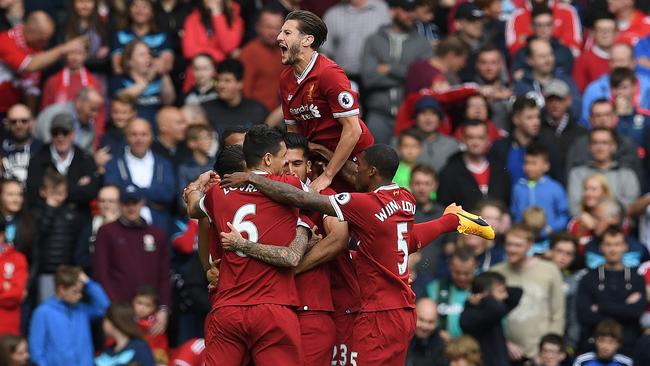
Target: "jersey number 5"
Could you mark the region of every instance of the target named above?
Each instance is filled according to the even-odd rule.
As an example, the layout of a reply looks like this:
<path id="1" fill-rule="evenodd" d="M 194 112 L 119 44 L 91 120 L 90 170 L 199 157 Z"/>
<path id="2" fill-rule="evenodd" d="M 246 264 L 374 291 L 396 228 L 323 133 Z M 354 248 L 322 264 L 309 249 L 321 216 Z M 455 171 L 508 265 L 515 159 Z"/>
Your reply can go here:
<path id="1" fill-rule="evenodd" d="M 404 257 L 402 262 L 398 264 L 398 271 L 399 275 L 405 274 L 408 268 L 408 259 L 409 251 L 408 244 L 405 238 L 405 234 L 407 233 L 408 227 L 406 222 L 397 223 L 397 247 L 398 251 L 402 251 L 404 253 Z"/>
<path id="2" fill-rule="evenodd" d="M 233 219 L 233 224 L 237 230 L 241 233 L 246 233 L 249 241 L 254 242 L 258 242 L 258 232 L 257 228 L 253 222 L 251 221 L 244 220 L 246 216 L 256 214 L 256 204 L 247 204 L 240 207 L 236 212 Z M 240 251 L 235 251 L 236 254 L 241 257 L 246 257 L 248 256 Z"/>

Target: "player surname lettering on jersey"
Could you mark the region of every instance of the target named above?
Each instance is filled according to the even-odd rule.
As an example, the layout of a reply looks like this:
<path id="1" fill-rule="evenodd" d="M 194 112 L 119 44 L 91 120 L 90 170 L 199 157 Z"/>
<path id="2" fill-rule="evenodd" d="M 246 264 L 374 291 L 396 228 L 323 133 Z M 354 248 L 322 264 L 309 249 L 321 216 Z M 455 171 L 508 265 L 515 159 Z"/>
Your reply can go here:
<path id="1" fill-rule="evenodd" d="M 401 205 L 396 202 L 397 201 L 392 200 L 385 205 L 379 212 L 375 214 L 375 217 L 383 223 L 387 218 L 391 216 L 400 210 L 408 214 L 414 215 L 416 210 L 415 206 L 411 202 L 405 201 L 401 201 Z"/>
<path id="2" fill-rule="evenodd" d="M 224 196 L 233 191 L 239 191 L 247 193 L 259 192 L 258 191 L 254 185 L 250 184 L 249 184 L 244 187 L 238 188 L 232 188 L 234 187 L 228 188 L 223 188 Z"/>

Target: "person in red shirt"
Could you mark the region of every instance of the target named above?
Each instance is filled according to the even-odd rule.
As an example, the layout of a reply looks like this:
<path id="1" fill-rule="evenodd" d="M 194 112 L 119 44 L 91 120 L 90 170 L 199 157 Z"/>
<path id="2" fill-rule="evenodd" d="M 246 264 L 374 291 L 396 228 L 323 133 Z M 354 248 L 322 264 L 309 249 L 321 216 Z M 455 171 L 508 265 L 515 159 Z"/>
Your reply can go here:
<path id="1" fill-rule="evenodd" d="M 248 240 L 256 242 L 271 242 L 286 252 L 287 263 L 281 268 L 264 263 L 250 253 L 236 252 L 224 252 L 219 266 L 219 280 L 214 299 L 213 309 L 206 322 L 206 360 L 207 364 L 232 365 L 246 364 L 252 360 L 257 365 L 299 365 L 302 361 L 300 342 L 300 326 L 293 308 L 300 304 L 291 267 L 296 265 L 306 248 L 309 229 L 298 217 L 298 209 L 273 202 L 252 186 L 244 189 L 223 189 L 215 184 L 201 197 L 195 194 L 199 188 L 189 188 L 185 191 L 190 217 L 197 218 L 208 216 L 220 232 L 227 231 L 229 227 L 246 234 Z M 248 131 L 245 138 L 243 149 L 248 171 L 302 188 L 301 183 L 296 177 L 281 175 L 284 166 L 286 147 L 281 132 L 264 125 L 257 125 Z"/>
<path id="2" fill-rule="evenodd" d="M 615 41 L 617 43 L 625 43 L 634 47 L 639 40 L 650 34 L 650 17 L 646 16 L 643 12 L 635 8 L 634 0 L 609 0 L 607 3 L 609 12 L 613 14 L 617 22 L 618 34 Z"/>
<path id="3" fill-rule="evenodd" d="M 610 51 L 617 33 L 616 28 L 616 21 L 609 16 L 603 16 L 594 20 L 593 27 L 594 43 L 592 47 L 586 50 L 575 60 L 572 75 L 578 89 L 583 93 L 587 86 L 593 81 L 610 71 Z"/>
<path id="4" fill-rule="evenodd" d="M 281 64 L 291 66 L 282 71 L 280 78 L 280 94 L 284 119 L 289 131 L 302 133 L 310 142 L 319 144 L 334 152 L 323 173 L 311 183 L 311 188 L 318 192 L 330 185 L 347 160 L 351 159 L 374 143 L 374 138 L 359 116 L 360 110 L 357 93 L 351 88 L 350 82 L 342 68 L 333 61 L 317 51 L 327 37 L 327 27 L 321 19 L 311 12 L 298 10 L 292 12 L 287 16 L 277 39 L 281 52 Z"/>
<path id="5" fill-rule="evenodd" d="M 193 338 L 184 343 L 174 351 L 169 361 L 169 366 L 205 366 L 205 339 L 201 338 Z"/>
<path id="6" fill-rule="evenodd" d="M 415 331 L 415 296 L 409 285 L 408 255 L 442 233 L 457 230 L 463 233 L 479 234 L 486 238 L 494 238 L 494 231 L 485 221 L 452 205 L 447 208 L 442 218 L 420 225 L 423 230 L 414 225 L 415 200 L 409 192 L 390 182 L 399 164 L 397 153 L 388 145 L 376 144 L 358 155 L 358 171 L 355 187 L 360 193 L 342 193 L 328 196 L 301 191 L 284 184 L 249 173 L 236 173 L 225 177 L 221 184 L 222 189 L 238 186 L 253 186 L 274 200 L 305 209 L 314 210 L 330 216 L 337 216 L 340 221 L 347 221 L 351 234 L 359 240 L 358 249 L 354 262 L 358 278 L 363 280 L 363 286 L 360 286 L 361 310 L 354 323 L 353 338 L 349 360 L 350 364 L 369 365 L 405 365 L 407 347 Z"/>
<path id="7" fill-rule="evenodd" d="M 11 106 L 19 102 L 24 94 L 34 96 L 38 95 L 39 76 L 38 72 L 57 62 L 64 55 L 86 45 L 86 36 L 80 36 L 60 45 L 44 51 L 55 31 L 55 24 L 48 14 L 42 11 L 34 11 L 26 18 L 25 23 L 12 28 L 5 32 L 0 33 L 0 88 L 0 115 L 4 115 Z"/>
<path id="8" fill-rule="evenodd" d="M 169 359 L 169 346 L 167 336 L 168 335 L 164 332 L 154 334 L 156 327 L 156 313 L 159 306 L 159 298 L 158 293 L 155 288 L 146 285 L 139 288 L 135 296 L 132 301 L 133 310 L 136 322 L 143 334 L 144 338 L 152 352 L 157 364 L 166 364 Z"/>
<path id="9" fill-rule="evenodd" d="M 28 265 L 25 256 L 13 247 L 6 243 L 4 234 L 5 228 L 5 220 L 0 217 L 0 320 L 0 334 L 8 333 L 15 335 L 20 335 L 21 304 L 26 296 L 26 289 L 28 274 Z"/>

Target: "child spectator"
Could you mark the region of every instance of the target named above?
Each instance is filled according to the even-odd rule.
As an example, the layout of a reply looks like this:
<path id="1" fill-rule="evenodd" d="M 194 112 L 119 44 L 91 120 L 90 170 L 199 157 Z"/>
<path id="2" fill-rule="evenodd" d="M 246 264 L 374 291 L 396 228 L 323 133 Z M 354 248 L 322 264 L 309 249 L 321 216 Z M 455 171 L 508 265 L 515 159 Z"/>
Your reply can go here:
<path id="1" fill-rule="evenodd" d="M 21 306 L 27 294 L 26 289 L 28 274 L 28 265 L 25 256 L 5 241 L 5 222 L 4 218 L 0 217 L 0 312 L 0 334 L 10 333 L 17 336 L 20 332 Z"/>
<path id="2" fill-rule="evenodd" d="M 400 158 L 400 163 L 392 181 L 400 186 L 410 190 L 409 180 L 410 180 L 412 170 L 420 156 L 422 151 L 422 136 L 413 130 L 409 130 L 402 132 L 398 138 L 398 151 Z"/>
<path id="3" fill-rule="evenodd" d="M 567 355 L 564 349 L 564 343 L 561 335 L 550 333 L 543 336 L 540 342 L 539 349 L 539 354 L 537 358 L 538 361 L 534 363 L 534 366 L 561 366 Z"/>
<path id="4" fill-rule="evenodd" d="M 526 149 L 523 168 L 526 178 L 519 179 L 515 184 L 513 188 L 511 210 L 514 222 L 518 222 L 522 220 L 524 211 L 530 206 L 540 206 L 544 211 L 548 225 L 552 231 L 560 231 L 564 229 L 569 219 L 568 206 L 566 192 L 560 183 L 545 174 L 550 170 L 549 156 L 549 152 L 547 148 L 541 145 L 535 144 L 531 144 Z"/>
<path id="5" fill-rule="evenodd" d="M 156 323 L 156 314 L 159 304 L 159 297 L 156 289 L 150 286 L 142 286 L 138 291 L 132 302 L 133 310 L 136 322 L 144 335 L 144 339 L 148 344 L 153 354 L 157 364 L 168 364 L 169 346 L 167 336 L 165 333 L 154 335 L 149 332 Z"/>
<path id="6" fill-rule="evenodd" d="M 547 223 L 545 214 L 543 210 L 536 206 L 531 206 L 526 209 L 523 215 L 522 224 L 534 233 L 534 242 L 529 255 L 543 255 L 549 251 L 549 245 L 548 236 L 551 230 Z"/>
<path id="7" fill-rule="evenodd" d="M 29 353 L 26 339 L 20 336 L 9 334 L 0 336 L 0 365 L 13 366 L 27 366 L 32 365 L 29 361 Z"/>
<path id="8" fill-rule="evenodd" d="M 213 149 L 214 140 L 213 139 L 214 133 L 211 127 L 207 125 L 198 124 L 187 127 L 185 134 L 188 149 L 192 152 L 192 157 L 184 162 L 178 167 L 179 187 L 178 191 L 182 192 L 186 185 L 197 177 L 202 173 L 213 168 L 214 161 L 209 155 Z M 178 207 L 183 207 L 182 201 L 182 197 L 179 196 L 181 205 Z"/>
<path id="9" fill-rule="evenodd" d="M 472 336 L 462 336 L 449 342 L 445 351 L 446 356 L 449 361 L 449 366 L 482 366 L 481 358 L 482 359 L 480 346 Z"/>
<path id="10" fill-rule="evenodd" d="M 494 272 L 484 272 L 476 277 L 472 282 L 471 295 L 465 304 L 465 307 L 460 319 L 460 324 L 465 334 L 475 337 L 479 342 L 483 356 L 483 366 L 496 366 L 507 365 L 509 358 L 505 335 L 501 324 L 506 315 L 518 305 L 523 292 L 520 288 L 506 287 L 506 280 L 501 274 Z"/>
<path id="11" fill-rule="evenodd" d="M 38 365 L 58 366 L 81 365 L 92 365 L 94 351 L 90 327 L 90 321 L 102 317 L 110 303 L 108 297 L 99 284 L 93 281 L 78 267 L 59 266 L 55 274 L 56 296 L 41 304 L 35 311 L 31 322 L 29 334 L 29 348 L 34 362 Z M 90 299 L 89 303 L 80 302 L 84 295 Z"/>
<path id="12" fill-rule="evenodd" d="M 623 328 L 619 323 L 611 319 L 603 319 L 597 326 L 595 332 L 595 344 L 596 352 L 588 352 L 577 357 L 573 366 L 629 366 L 633 365 L 632 359 L 617 352 L 622 343 L 623 337 Z"/>
<path id="13" fill-rule="evenodd" d="M 101 366 L 126 365 L 152 366 L 156 365 L 153 355 L 150 348 L 144 340 L 141 332 L 134 320 L 134 313 L 131 307 L 127 305 L 113 304 L 107 309 L 103 324 L 103 330 L 105 335 L 115 341 L 114 345 L 104 351 L 100 356 L 95 359 L 95 366 Z"/>

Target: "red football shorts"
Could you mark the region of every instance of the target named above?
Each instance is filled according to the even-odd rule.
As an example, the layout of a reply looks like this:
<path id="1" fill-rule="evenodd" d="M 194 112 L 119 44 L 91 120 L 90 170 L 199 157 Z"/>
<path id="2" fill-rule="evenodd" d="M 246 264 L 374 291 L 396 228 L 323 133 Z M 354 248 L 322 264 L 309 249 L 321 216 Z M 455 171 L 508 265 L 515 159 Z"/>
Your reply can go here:
<path id="1" fill-rule="evenodd" d="M 392 366 L 401 366 L 405 365 L 408 346 L 415 332 L 416 318 L 415 309 L 405 308 L 400 309 L 372 312 L 363 312 L 358 315 L 354 325 L 352 350 L 359 366 L 373 365 Z"/>
<path id="2" fill-rule="evenodd" d="M 302 358 L 299 323 L 295 313 L 290 307 L 272 304 L 261 304 L 246 306 L 230 306 L 220 307 L 212 310 L 206 319 L 205 332 L 206 336 L 205 345 L 206 365 L 233 366 L 247 365 L 252 357 L 253 363 L 257 366 L 273 365 L 290 366 L 300 365 Z"/>
<path id="3" fill-rule="evenodd" d="M 331 365 L 343 366 L 350 365 L 350 358 L 354 359 L 351 348 L 352 344 L 352 338 L 355 319 L 358 314 L 356 311 L 351 313 L 341 313 L 333 315 L 333 318 L 336 329 L 336 339 L 332 356 Z"/>
<path id="4" fill-rule="evenodd" d="M 300 325 L 303 356 L 305 366 L 330 366 L 332 350 L 335 344 L 336 330 L 334 322 L 330 313 L 321 311 L 298 311 L 297 314 Z"/>

